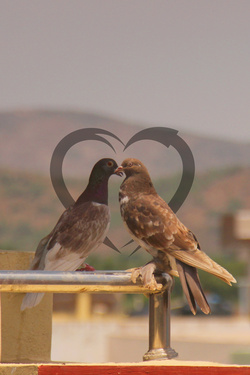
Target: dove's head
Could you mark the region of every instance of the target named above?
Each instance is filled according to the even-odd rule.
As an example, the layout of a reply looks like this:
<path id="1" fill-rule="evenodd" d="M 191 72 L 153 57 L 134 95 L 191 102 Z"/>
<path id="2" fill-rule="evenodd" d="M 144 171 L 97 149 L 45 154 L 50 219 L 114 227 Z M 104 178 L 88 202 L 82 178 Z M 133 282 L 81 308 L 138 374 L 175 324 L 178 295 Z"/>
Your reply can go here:
<path id="1" fill-rule="evenodd" d="M 147 169 L 141 161 L 137 159 L 133 158 L 127 158 L 122 162 L 121 166 L 118 167 L 115 172 L 116 174 L 121 173 L 123 172 L 126 176 L 127 177 L 138 174 L 148 175 L 149 176 Z"/>
<path id="2" fill-rule="evenodd" d="M 115 174 L 115 172 L 118 167 L 116 161 L 110 158 L 106 158 L 99 160 L 93 167 L 91 175 L 92 175 L 95 177 L 100 177 L 98 178 L 105 177 L 109 177 L 114 174 Z"/>

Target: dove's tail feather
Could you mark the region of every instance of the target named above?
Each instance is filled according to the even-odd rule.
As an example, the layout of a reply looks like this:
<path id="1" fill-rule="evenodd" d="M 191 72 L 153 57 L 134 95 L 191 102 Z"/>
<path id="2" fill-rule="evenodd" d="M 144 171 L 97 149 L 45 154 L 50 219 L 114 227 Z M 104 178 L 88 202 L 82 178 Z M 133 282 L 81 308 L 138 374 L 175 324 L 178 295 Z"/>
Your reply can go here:
<path id="1" fill-rule="evenodd" d="M 205 253 L 199 249 L 197 249 L 194 251 L 189 251 L 181 249 L 175 249 L 172 253 L 173 256 L 180 261 L 189 265 L 195 267 L 199 268 L 207 272 L 212 274 L 225 282 L 230 285 L 237 282 L 233 276 L 224 268 L 214 261 Z"/>
<path id="2" fill-rule="evenodd" d="M 176 260 L 177 268 L 182 286 L 184 293 L 186 297 L 191 310 L 194 315 L 196 314 L 196 302 L 200 308 L 203 312 L 203 313 L 207 314 L 211 313 L 211 310 L 201 286 L 198 274 L 197 269 L 178 260 Z"/>
<path id="3" fill-rule="evenodd" d="M 40 303 L 44 295 L 44 293 L 28 293 L 24 296 L 21 307 L 21 311 L 25 310 L 26 308 L 30 308 L 34 307 Z"/>

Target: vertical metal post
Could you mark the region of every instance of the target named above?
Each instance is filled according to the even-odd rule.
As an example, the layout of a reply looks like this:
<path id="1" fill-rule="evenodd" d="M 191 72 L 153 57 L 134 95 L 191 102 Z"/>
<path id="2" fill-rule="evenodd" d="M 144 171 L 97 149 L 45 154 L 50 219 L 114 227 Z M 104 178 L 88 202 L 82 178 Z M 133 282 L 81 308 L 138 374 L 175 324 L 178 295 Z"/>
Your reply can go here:
<path id="1" fill-rule="evenodd" d="M 149 349 L 147 353 L 143 356 L 143 361 L 165 359 L 170 359 L 175 357 L 179 354 L 175 350 L 170 347 L 170 303 L 171 285 L 162 293 L 149 295 Z"/>

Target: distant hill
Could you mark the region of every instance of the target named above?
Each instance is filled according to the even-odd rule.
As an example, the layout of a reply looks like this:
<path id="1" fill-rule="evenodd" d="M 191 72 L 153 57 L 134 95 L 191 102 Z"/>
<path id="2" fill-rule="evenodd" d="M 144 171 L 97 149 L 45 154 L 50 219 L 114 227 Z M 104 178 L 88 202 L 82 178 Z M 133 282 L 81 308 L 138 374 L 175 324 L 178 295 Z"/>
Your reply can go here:
<path id="1" fill-rule="evenodd" d="M 29 171 L 49 175 L 50 160 L 55 147 L 62 138 L 74 130 L 89 127 L 95 127 L 105 129 L 115 134 L 125 143 L 137 132 L 143 129 L 143 125 L 132 124 L 112 118 L 90 113 L 65 111 L 21 111 L 0 113 L 0 138 L 1 142 L 0 153 L 0 167 L 9 169 Z M 181 162 L 178 154 L 171 146 L 168 150 L 160 144 L 150 141 L 139 142 L 129 148 L 123 154 L 123 147 L 119 142 L 111 140 L 117 152 L 116 156 L 109 147 L 99 142 L 93 141 L 81 142 L 70 149 L 65 159 L 64 166 L 64 176 L 87 176 L 92 165 L 100 158 L 106 156 L 114 156 L 120 163 L 126 156 L 133 156 L 143 160 L 152 175 L 161 177 L 175 173 L 181 173 Z M 235 166 L 249 166 L 250 160 L 250 149 L 249 144 L 225 141 L 188 134 L 179 131 L 179 135 L 184 139 L 191 149 L 195 159 L 197 172 L 205 172 L 211 169 L 217 169 Z"/>
<path id="2" fill-rule="evenodd" d="M 0 203 L 1 207 L 0 224 L 0 249 L 34 250 L 39 240 L 51 230 L 64 208 L 55 195 L 49 177 L 45 177 L 29 172 L 16 172 L 0 169 Z M 190 194 L 178 213 L 179 218 L 196 234 L 204 250 L 210 254 L 218 254 L 222 252 L 220 240 L 220 228 L 221 216 L 226 212 L 233 212 L 241 208 L 250 209 L 250 177 L 248 169 L 230 168 L 226 169 L 216 170 L 197 175 Z M 118 190 L 122 180 L 116 176 L 112 176 L 110 181 L 109 200 L 112 216 L 112 220 L 109 235 L 119 249 L 131 239 L 130 238 L 121 221 L 118 200 Z M 179 179 L 176 175 L 165 179 L 154 179 L 156 190 L 168 202 L 172 196 Z M 81 192 L 86 184 L 86 179 L 69 179 L 68 183 L 71 192 L 75 199 Z M 127 262 L 127 257 L 126 261 L 103 244 L 98 252 L 112 255 L 113 260 Z M 121 251 L 127 255 L 135 248 L 134 243 Z M 126 263 L 118 265 L 123 268 Z M 132 265 L 135 258 L 131 258 Z"/>

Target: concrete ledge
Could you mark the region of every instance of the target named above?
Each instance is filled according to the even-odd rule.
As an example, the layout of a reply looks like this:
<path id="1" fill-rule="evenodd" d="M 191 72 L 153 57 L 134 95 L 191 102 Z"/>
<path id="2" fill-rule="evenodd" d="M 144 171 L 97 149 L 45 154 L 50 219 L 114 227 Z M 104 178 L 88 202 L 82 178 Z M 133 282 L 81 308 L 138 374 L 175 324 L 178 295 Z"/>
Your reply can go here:
<path id="1" fill-rule="evenodd" d="M 28 365 L 20 364 L 15 364 L 11 363 L 13 364 L 0 364 L 0 374 L 3 375 L 14 375 L 12 374 L 19 375 L 38 375 L 39 367 L 39 365 L 32 364 Z"/>
<path id="2" fill-rule="evenodd" d="M 44 296 L 43 300 L 39 305 L 32 309 L 28 309 L 22 312 L 20 310 L 21 303 L 24 295 L 20 293 L 0 293 L 0 361 L 4 363 L 16 362 L 17 363 L 26 363 L 27 359 L 31 363 L 45 361 L 50 362 L 52 323 L 52 294 L 48 294 Z M 2 271 L 23 270 L 29 268 L 30 262 L 35 254 L 28 252 L 4 251 L 0 251 L 0 268 Z"/>
<path id="3" fill-rule="evenodd" d="M 184 361 L 173 360 L 169 361 L 157 361 L 134 363 L 119 363 L 95 364 L 82 364 L 58 363 L 36 364 L 0 364 L 0 371 L 1 375 L 9 375 L 13 374 L 18 375 L 97 375 L 103 374 L 112 375 L 130 375 L 134 374 L 139 375 L 155 375 L 157 368 L 157 375 L 185 375 L 250 375 L 250 366 L 226 365 L 209 362 L 190 362 Z"/>

